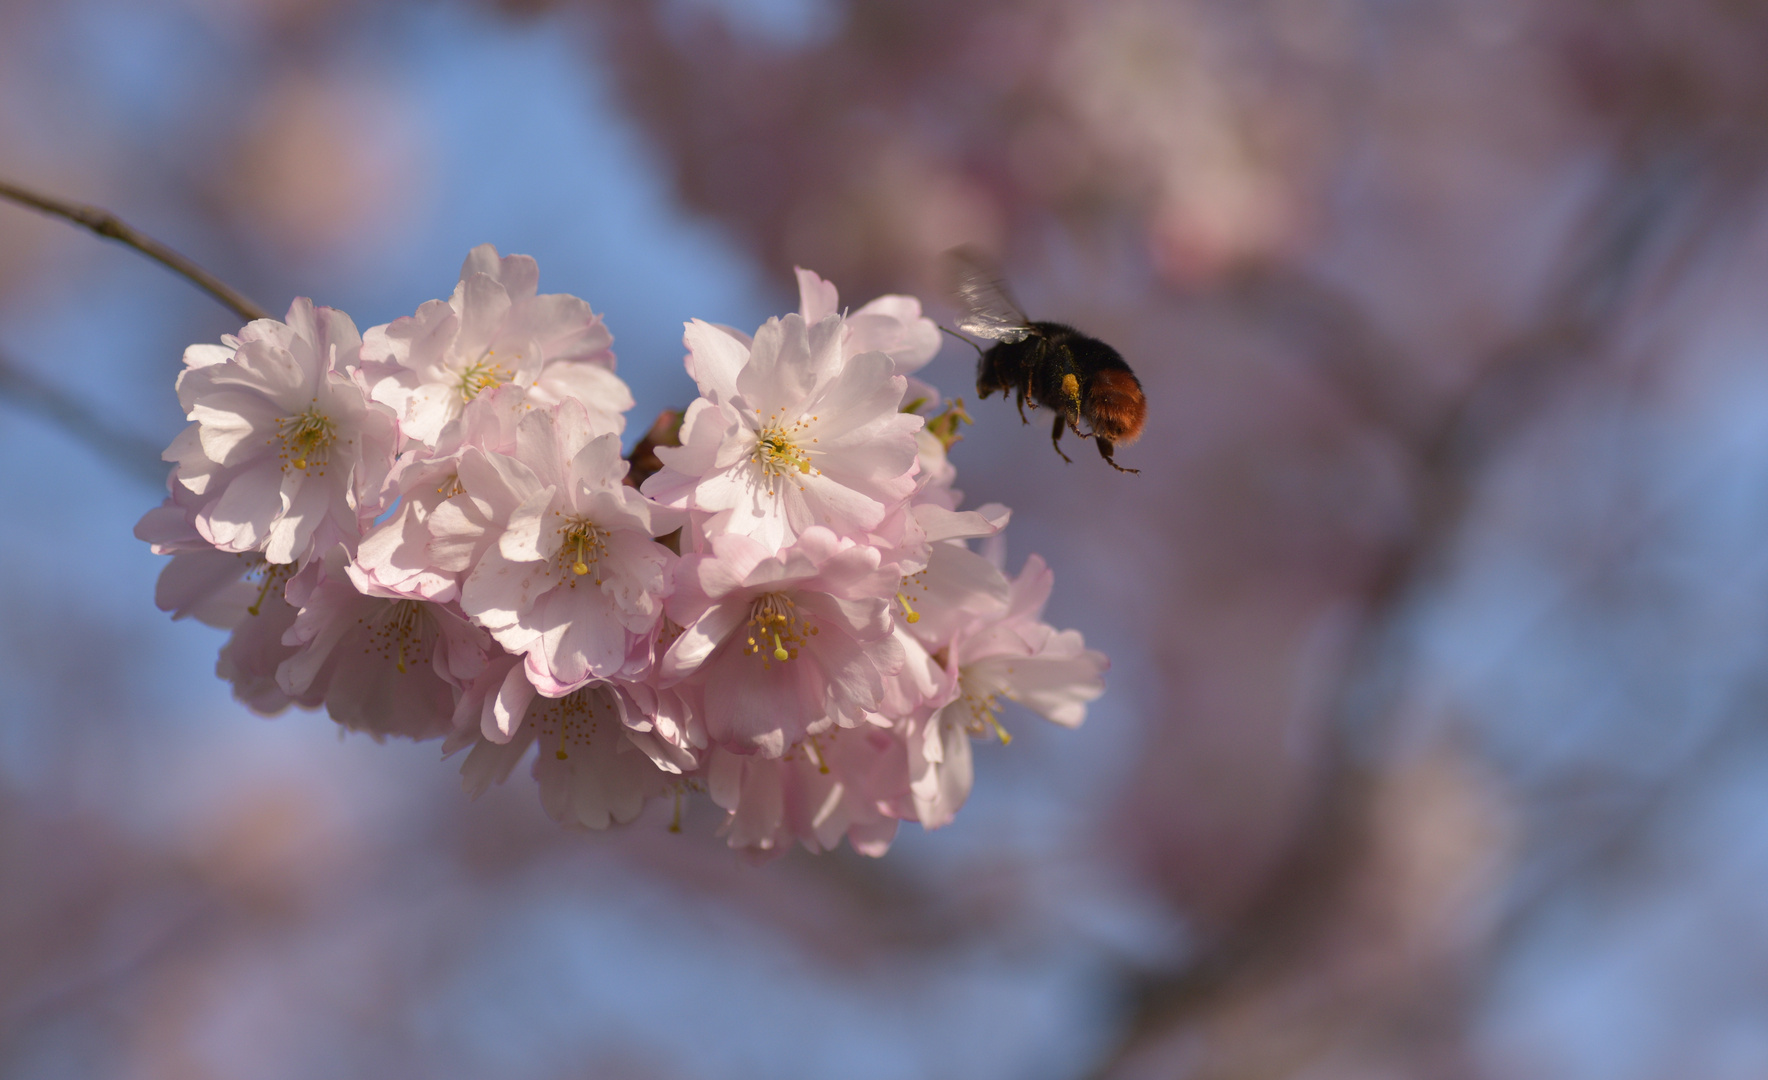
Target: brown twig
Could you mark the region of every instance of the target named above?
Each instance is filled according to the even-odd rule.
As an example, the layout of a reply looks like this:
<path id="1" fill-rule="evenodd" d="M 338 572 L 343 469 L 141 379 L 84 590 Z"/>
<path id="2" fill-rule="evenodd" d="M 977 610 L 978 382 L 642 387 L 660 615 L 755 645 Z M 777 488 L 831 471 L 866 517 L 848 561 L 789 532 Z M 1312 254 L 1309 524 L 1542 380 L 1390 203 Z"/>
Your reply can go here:
<path id="1" fill-rule="evenodd" d="M 624 481 L 627 485 L 635 488 L 664 467 L 655 452 L 658 447 L 674 447 L 680 445 L 680 432 L 685 410 L 667 409 L 661 412 L 652 426 L 634 448 L 628 458 L 631 467 Z"/>
<path id="2" fill-rule="evenodd" d="M 99 235 L 127 245 L 176 272 L 207 292 L 247 321 L 268 317 L 265 310 L 179 253 L 128 225 L 107 210 L 63 200 L 27 189 L 4 179 L 0 179 L 0 196 L 47 214 L 60 217 L 85 227 Z"/>

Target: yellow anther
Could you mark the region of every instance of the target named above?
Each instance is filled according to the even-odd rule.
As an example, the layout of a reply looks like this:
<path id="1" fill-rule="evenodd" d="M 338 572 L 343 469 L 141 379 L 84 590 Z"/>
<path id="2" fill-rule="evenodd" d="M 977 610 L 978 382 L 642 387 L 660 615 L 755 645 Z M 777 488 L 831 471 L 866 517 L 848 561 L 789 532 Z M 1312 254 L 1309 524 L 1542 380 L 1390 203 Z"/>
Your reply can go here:
<path id="1" fill-rule="evenodd" d="M 563 538 L 557 559 L 560 568 L 567 568 L 576 576 L 588 575 L 605 551 L 608 532 L 590 522 L 580 519 L 571 519 L 559 528 Z"/>
<path id="2" fill-rule="evenodd" d="M 334 424 L 314 406 L 297 415 L 283 418 L 278 421 L 283 456 L 287 458 L 289 467 L 305 471 L 311 461 L 324 462 L 330 446 L 336 439 Z"/>
<path id="3" fill-rule="evenodd" d="M 758 433 L 756 448 L 749 459 L 760 467 L 761 473 L 770 490 L 775 479 L 796 470 L 802 475 L 811 475 L 816 471 L 807 451 L 799 446 L 798 440 L 802 438 L 806 422 L 801 420 L 789 427 L 782 427 L 777 412 Z"/>
<path id="4" fill-rule="evenodd" d="M 993 728 L 1003 746 L 1010 744 L 1012 737 L 999 722 L 997 718 L 992 711 L 987 714 L 987 721 Z"/>
<path id="5" fill-rule="evenodd" d="M 796 657 L 800 646 L 808 634 L 816 632 L 788 598 L 776 593 L 769 593 L 755 599 L 750 610 L 744 653 L 750 655 L 759 655 L 763 660 L 764 669 L 771 670 L 769 661 L 785 662 Z"/>
<path id="6" fill-rule="evenodd" d="M 906 596 L 900 590 L 896 595 L 904 610 L 906 621 L 911 624 L 917 623 L 920 619 L 920 615 L 913 610 Z"/>
<path id="7" fill-rule="evenodd" d="M 480 393 L 509 381 L 513 378 L 513 372 L 502 365 L 490 360 L 495 354 L 495 350 L 488 350 L 484 357 L 477 363 L 471 365 L 462 371 L 457 382 L 457 389 L 463 401 L 470 401 Z"/>
<path id="8" fill-rule="evenodd" d="M 264 563 L 264 581 L 253 604 L 246 609 L 249 615 L 256 616 L 260 614 L 263 601 L 272 587 L 279 582 L 286 573 L 286 569 L 276 564 Z"/>

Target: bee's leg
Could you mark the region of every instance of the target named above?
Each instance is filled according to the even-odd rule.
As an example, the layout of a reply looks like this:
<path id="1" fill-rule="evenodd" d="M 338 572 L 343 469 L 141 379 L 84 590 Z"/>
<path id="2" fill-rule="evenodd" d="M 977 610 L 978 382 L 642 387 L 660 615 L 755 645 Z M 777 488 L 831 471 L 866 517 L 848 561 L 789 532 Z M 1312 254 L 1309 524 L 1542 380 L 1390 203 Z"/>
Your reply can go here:
<path id="1" fill-rule="evenodd" d="M 1072 459 L 1060 448 L 1060 440 L 1064 432 L 1068 419 L 1065 414 L 1057 413 L 1052 433 L 1052 441 L 1057 453 L 1062 457 L 1065 462 L 1072 463 Z"/>
<path id="2" fill-rule="evenodd" d="M 1094 438 L 1101 455 L 1107 463 L 1120 472 L 1133 473 L 1139 473 L 1140 469 L 1128 468 L 1116 463 L 1113 456 L 1114 444 L 1111 440 L 1095 434 Z"/>
<path id="3" fill-rule="evenodd" d="M 1025 414 L 1025 406 L 1027 397 L 1026 388 L 1022 384 L 1017 391 L 1016 402 L 1021 419 L 1023 424 L 1028 424 L 1029 421 Z M 1036 405 L 1035 401 L 1031 404 L 1035 411 Z"/>

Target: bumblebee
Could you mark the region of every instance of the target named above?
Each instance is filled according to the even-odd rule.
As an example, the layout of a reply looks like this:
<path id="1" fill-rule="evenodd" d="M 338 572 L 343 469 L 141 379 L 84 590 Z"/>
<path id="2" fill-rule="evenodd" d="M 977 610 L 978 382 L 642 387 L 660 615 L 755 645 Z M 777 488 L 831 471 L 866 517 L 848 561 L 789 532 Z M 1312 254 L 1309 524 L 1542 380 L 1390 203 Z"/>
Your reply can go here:
<path id="1" fill-rule="evenodd" d="M 1140 472 L 1114 462 L 1114 446 L 1134 442 L 1142 433 L 1147 403 L 1138 378 L 1114 348 L 1065 324 L 1030 320 L 1008 294 L 991 262 L 974 248 L 958 248 L 946 253 L 960 310 L 959 330 L 997 342 L 985 352 L 979 347 L 977 390 L 980 397 L 1012 391 L 1023 422 L 1029 423 L 1024 410 L 1028 397 L 1034 410 L 1041 405 L 1054 413 L 1052 444 L 1064 461 L 1072 462 L 1059 443 L 1066 429 L 1094 441 L 1103 459 L 1119 472 Z M 1091 430 L 1080 429 L 1083 418 Z"/>

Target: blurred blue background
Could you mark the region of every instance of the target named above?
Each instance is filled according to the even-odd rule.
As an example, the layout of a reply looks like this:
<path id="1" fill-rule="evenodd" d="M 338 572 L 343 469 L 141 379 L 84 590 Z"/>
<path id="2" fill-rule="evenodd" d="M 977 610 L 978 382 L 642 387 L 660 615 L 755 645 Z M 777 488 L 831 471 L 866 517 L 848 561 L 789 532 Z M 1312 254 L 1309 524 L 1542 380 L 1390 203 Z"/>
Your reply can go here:
<path id="1" fill-rule="evenodd" d="M 382 324 L 448 293 L 472 245 L 536 256 L 543 290 L 579 294 L 604 315 L 637 401 L 627 440 L 693 393 L 679 363 L 685 318 L 749 327 L 796 306 L 794 263 L 831 277 L 851 305 L 889 289 L 938 298 L 937 254 L 962 240 L 994 247 L 1033 314 L 1072 321 L 1118 345 L 1144 379 L 1154 410 L 1130 479 L 1057 459 L 1002 406 L 981 402 L 954 459 L 970 501 L 1013 505 L 1009 566 L 1039 551 L 1058 575 L 1048 618 L 1112 657 L 1107 694 L 1074 733 L 1011 714 L 1012 747 L 979 747 L 976 795 L 948 830 L 905 829 L 885 859 L 799 853 L 756 867 L 723 849 L 710 804 L 692 805 L 679 837 L 655 814 L 606 836 L 560 833 L 522 776 L 470 804 L 433 744 L 377 744 L 312 714 L 253 717 L 212 674 L 221 634 L 153 609 L 160 563 L 129 531 L 162 492 L 153 455 L 182 425 L 172 387 L 183 346 L 237 329 L 228 312 L 134 252 L 0 203 L 0 613 L 0 1074 L 23 1077 L 1362 1077 L 1745 1078 L 1768 1073 L 1768 556 L 1768 316 L 1764 312 L 1768 8 L 1747 3 L 1431 2 L 864 0 L 446 0 L 14 0 L 0 8 L 0 176 L 113 210 L 279 313 L 298 294 Z M 947 393 L 966 394 L 973 358 L 954 343 L 926 373 Z"/>

